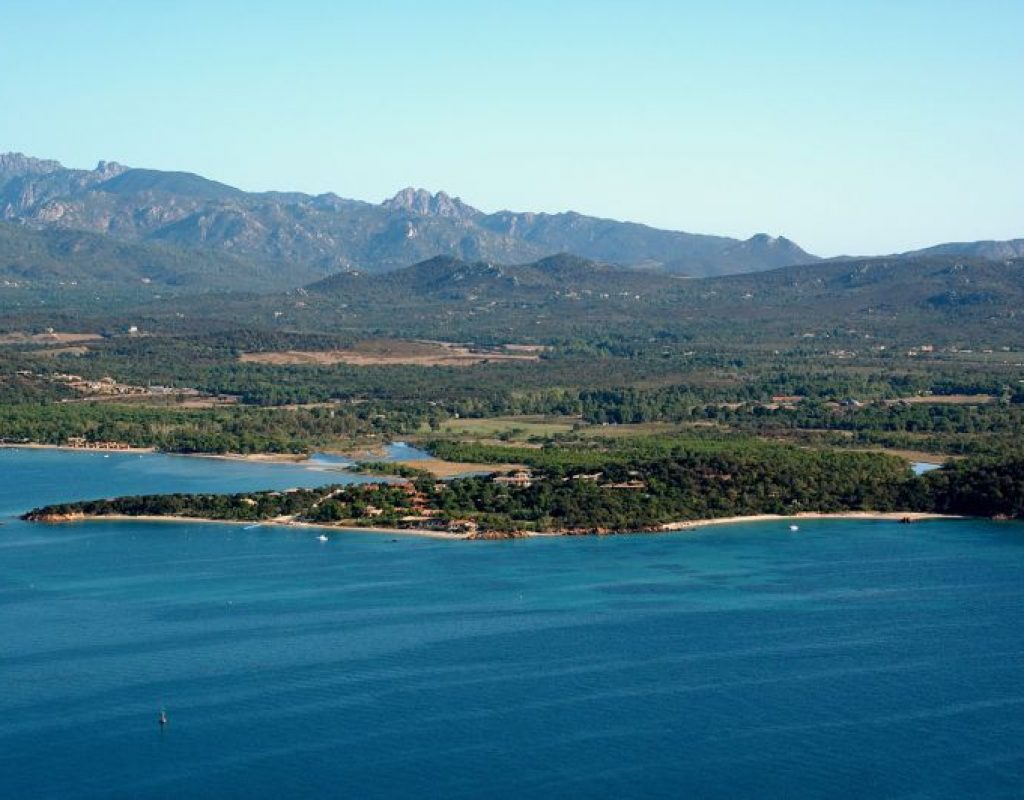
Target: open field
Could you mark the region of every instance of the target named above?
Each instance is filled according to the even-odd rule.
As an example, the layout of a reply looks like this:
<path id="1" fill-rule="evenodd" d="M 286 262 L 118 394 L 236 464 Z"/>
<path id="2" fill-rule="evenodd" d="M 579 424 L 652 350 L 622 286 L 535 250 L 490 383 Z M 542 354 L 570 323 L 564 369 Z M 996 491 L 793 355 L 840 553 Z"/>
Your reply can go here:
<path id="1" fill-rule="evenodd" d="M 89 348 L 83 345 L 71 345 L 67 346 L 48 347 L 32 351 L 33 355 L 45 357 L 62 356 L 60 355 L 81 356 L 89 353 Z"/>
<path id="2" fill-rule="evenodd" d="M 86 333 L 52 332 L 33 334 L 21 332 L 0 333 L 0 345 L 21 345 L 25 344 L 48 345 L 68 345 L 100 340 L 102 336 L 98 334 Z"/>
<path id="3" fill-rule="evenodd" d="M 948 455 L 940 454 L 917 450 L 879 447 L 872 448 L 849 448 L 853 451 L 872 452 L 883 453 L 905 459 L 913 463 L 940 464 L 962 458 L 962 456 Z"/>
<path id="4" fill-rule="evenodd" d="M 328 366 L 341 363 L 356 366 L 386 366 L 391 365 L 428 366 L 464 366 L 503 361 L 537 361 L 540 356 L 537 348 L 518 345 L 507 345 L 495 348 L 486 348 L 469 345 L 427 341 L 369 340 L 348 348 L 316 351 L 310 350 L 292 350 L 245 353 L 240 356 L 241 362 L 276 365 Z"/>
<path id="5" fill-rule="evenodd" d="M 504 464 L 491 464 L 447 461 L 434 458 L 392 462 L 399 465 L 427 471 L 437 478 L 448 478 L 473 474 L 488 474 L 498 472 L 506 472 L 526 469 L 525 465 L 512 463 Z"/>
<path id="6" fill-rule="evenodd" d="M 573 426 L 579 423 L 578 418 L 566 417 L 549 417 L 529 415 L 486 418 L 466 418 L 446 420 L 441 427 L 442 432 L 470 438 L 479 438 L 490 439 L 502 436 L 514 441 L 523 440 L 536 436 L 549 436 L 573 432 Z"/>
<path id="7" fill-rule="evenodd" d="M 910 404 L 933 405 L 971 405 L 988 404 L 994 401 L 994 397 L 987 394 L 953 394 L 949 395 L 932 395 L 905 397 L 893 402 L 900 402 Z"/>

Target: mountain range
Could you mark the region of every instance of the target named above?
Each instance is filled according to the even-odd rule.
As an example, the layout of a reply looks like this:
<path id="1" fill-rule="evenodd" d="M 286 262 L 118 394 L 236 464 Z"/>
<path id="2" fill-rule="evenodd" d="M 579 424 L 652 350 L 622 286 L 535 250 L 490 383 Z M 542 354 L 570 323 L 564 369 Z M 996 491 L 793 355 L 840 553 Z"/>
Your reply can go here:
<path id="1" fill-rule="evenodd" d="M 353 269 L 376 272 L 399 268 L 439 255 L 509 264 L 525 263 L 563 252 L 619 266 L 655 268 L 695 277 L 756 271 L 818 260 L 787 239 L 760 234 L 746 240 L 671 231 L 568 212 L 555 214 L 503 211 L 488 215 L 449 195 L 408 188 L 378 205 L 330 194 L 312 195 L 294 192 L 251 193 L 189 173 L 130 168 L 114 162 L 100 162 L 94 170 L 69 169 L 56 162 L 12 153 L 0 155 L 0 219 L 38 230 L 72 230 L 103 234 L 125 241 L 221 252 L 280 265 L 286 271 L 298 266 L 324 274 Z"/>
<path id="2" fill-rule="evenodd" d="M 56 161 L 9 153 L 0 155 L 0 280 L 42 285 L 95 281 L 111 284 L 149 283 L 186 290 L 270 291 L 299 287 L 328 278 L 318 289 L 351 286 L 355 275 L 391 273 L 419 263 L 417 275 L 451 292 L 475 296 L 515 285 L 516 292 L 550 289 L 586 261 L 589 278 L 599 277 L 609 291 L 626 291 L 632 284 L 646 289 L 667 279 L 739 276 L 810 264 L 809 280 L 825 277 L 825 264 L 870 261 L 853 257 L 823 261 L 787 239 L 760 234 L 746 240 L 671 231 L 568 212 L 556 214 L 502 211 L 488 215 L 445 193 L 406 188 L 378 205 L 333 194 L 312 195 L 296 192 L 249 192 L 190 173 L 132 168 L 113 162 L 101 162 L 92 170 L 68 169 Z M 950 243 L 884 258 L 888 264 L 939 257 L 1008 261 L 1024 256 L 1024 239 Z M 380 291 L 397 291 L 412 272 L 380 284 Z"/>
<path id="3" fill-rule="evenodd" d="M 986 317 L 1014 319 L 1024 304 L 1024 258 L 997 261 L 989 259 L 932 254 L 894 258 L 885 257 L 790 266 L 766 272 L 727 276 L 695 281 L 664 273 L 628 271 L 565 254 L 522 265 L 501 265 L 439 257 L 379 276 L 343 272 L 307 286 L 306 293 L 363 303 L 421 302 L 452 303 L 454 308 L 479 308 L 536 303 L 593 303 L 596 307 L 639 302 L 644 309 L 663 307 L 674 312 L 719 312 L 751 318 L 776 315 L 783 310 L 794 316 L 813 310 L 816 317 L 833 316 L 839 321 L 846 313 L 895 315 L 925 311 L 974 311 Z"/>

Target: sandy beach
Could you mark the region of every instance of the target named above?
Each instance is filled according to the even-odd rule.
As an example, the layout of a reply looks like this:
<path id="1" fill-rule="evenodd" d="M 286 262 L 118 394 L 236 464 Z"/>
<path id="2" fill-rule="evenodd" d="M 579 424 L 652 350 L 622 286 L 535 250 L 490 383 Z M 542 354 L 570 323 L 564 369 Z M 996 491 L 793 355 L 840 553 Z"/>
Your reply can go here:
<path id="1" fill-rule="evenodd" d="M 173 457 L 206 459 L 267 464 L 293 464 L 323 471 L 342 470 L 345 465 L 322 464 L 313 462 L 308 454 L 298 453 L 255 453 L 251 454 L 231 453 L 218 454 L 212 453 L 182 453 L 161 451 L 154 447 L 127 447 L 111 448 L 89 447 L 74 447 L 67 445 L 62 445 L 35 443 L 0 443 L 0 449 L 55 450 L 73 452 L 87 452 L 141 454 L 159 454 Z"/>
<path id="2" fill-rule="evenodd" d="M 166 455 L 219 460 L 238 461 L 252 463 L 281 463 L 304 464 L 310 460 L 310 456 L 303 453 L 256 453 L 252 454 L 232 453 L 217 454 L 213 453 L 166 453 Z"/>
<path id="3" fill-rule="evenodd" d="M 136 454 L 152 454 L 158 452 L 155 448 L 130 447 L 116 448 L 84 447 L 74 447 L 67 445 L 44 444 L 38 443 L 0 443 L 0 449 L 56 450 L 74 452 L 121 453 Z"/>
<path id="4" fill-rule="evenodd" d="M 164 455 L 187 458 L 198 458 L 260 464 L 289 464 L 324 472 L 347 471 L 346 465 L 318 462 L 309 454 L 299 453 L 255 453 L 251 454 L 233 453 L 177 453 L 160 451 L 152 447 L 100 448 L 31 443 L 0 443 L 0 448 L 50 450 L 60 450 L 74 452 L 90 452 L 144 454 L 160 453 Z M 434 458 L 424 459 L 388 461 L 398 466 L 406 466 L 423 470 L 440 479 L 463 476 L 525 469 L 521 464 L 494 464 L 449 462 Z M 361 461 L 386 460 L 387 454 L 383 449 L 380 453 L 369 451 L 359 451 L 352 453 L 324 451 L 325 455 L 348 458 L 355 462 Z M 396 476 L 368 472 L 360 474 L 366 477 L 395 480 Z"/>
<path id="5" fill-rule="evenodd" d="M 129 522 L 190 523 L 216 524 L 249 527 L 259 527 L 268 526 L 292 528 L 299 528 L 346 533 L 376 533 L 392 535 L 402 535 L 454 540 L 467 539 L 470 535 L 463 533 L 454 533 L 426 529 L 377 527 L 345 525 L 334 525 L 306 522 L 280 518 L 265 520 L 231 520 L 181 516 L 134 515 L 110 514 L 89 516 L 83 515 L 75 515 L 64 518 L 39 520 L 47 524 L 58 524 L 99 521 Z"/>
<path id="6" fill-rule="evenodd" d="M 788 516 L 768 514 L 690 520 L 668 523 L 653 529 L 638 531 L 615 531 L 599 532 L 558 530 L 543 532 L 521 531 L 508 538 L 544 538 L 579 535 L 617 535 L 688 532 L 708 527 L 757 522 L 771 522 L 790 523 L 803 520 L 855 520 L 920 521 L 932 519 L 964 519 L 958 516 L 919 512 L 886 512 L 853 511 L 849 512 L 806 512 Z M 248 527 L 269 526 L 293 528 L 304 528 L 341 533 L 364 533 L 423 537 L 448 540 L 470 540 L 481 537 L 468 533 L 458 533 L 418 528 L 403 528 L 324 524 L 299 521 L 289 518 L 278 518 L 267 520 L 227 520 L 196 517 L 145 515 L 107 515 L 91 516 L 75 515 L 69 517 L 42 521 L 52 524 L 97 521 L 129 521 L 175 523 L 212 523 Z M 507 537 L 496 536 L 489 538 L 502 539 Z"/>
<path id="7" fill-rule="evenodd" d="M 658 529 L 666 532 L 691 530 L 709 526 L 771 521 L 788 522 L 803 520 L 839 519 L 862 520 L 878 520 L 899 521 L 903 520 L 918 521 L 930 519 L 962 519 L 957 516 L 923 512 L 892 512 L 851 511 L 847 512 L 803 512 L 792 515 L 783 515 L 767 514 L 690 520 L 667 523 Z"/>

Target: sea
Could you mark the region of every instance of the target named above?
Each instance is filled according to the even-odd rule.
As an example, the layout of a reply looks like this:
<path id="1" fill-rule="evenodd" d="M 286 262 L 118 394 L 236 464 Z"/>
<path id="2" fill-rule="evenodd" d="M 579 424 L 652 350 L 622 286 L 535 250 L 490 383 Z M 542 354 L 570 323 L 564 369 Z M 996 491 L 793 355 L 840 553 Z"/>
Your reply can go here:
<path id="1" fill-rule="evenodd" d="M 80 798 L 1015 798 L 1024 796 L 1024 524 L 943 519 L 906 525 L 884 521 L 832 520 L 728 525 L 688 533 L 468 542 L 383 534 L 316 530 L 218 524 L 103 522 L 50 525 L 21 523 L 16 515 L 40 503 L 132 493 L 277 489 L 339 481 L 321 462 L 313 468 L 155 455 L 6 449 L 0 460 L 0 798 Z"/>

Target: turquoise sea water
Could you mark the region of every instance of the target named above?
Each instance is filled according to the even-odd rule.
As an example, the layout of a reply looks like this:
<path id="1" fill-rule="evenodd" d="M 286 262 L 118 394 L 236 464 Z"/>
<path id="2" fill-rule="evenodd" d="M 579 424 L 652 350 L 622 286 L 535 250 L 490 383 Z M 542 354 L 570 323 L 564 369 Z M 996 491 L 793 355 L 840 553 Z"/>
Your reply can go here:
<path id="1" fill-rule="evenodd" d="M 674 535 L 488 542 L 452 542 L 377 534 L 335 533 L 320 543 L 314 531 L 199 524 L 86 523 L 68 526 L 27 525 L 12 516 L 41 502 L 134 492 L 282 487 L 322 481 L 323 472 L 193 459 L 0 450 L 0 798 L 175 797 L 1021 797 L 1024 755 L 1024 525 L 943 520 L 906 526 L 884 522 L 804 521 L 798 534 L 779 523 L 739 525 Z M 156 725 L 161 706 L 170 716 L 165 730 Z"/>

